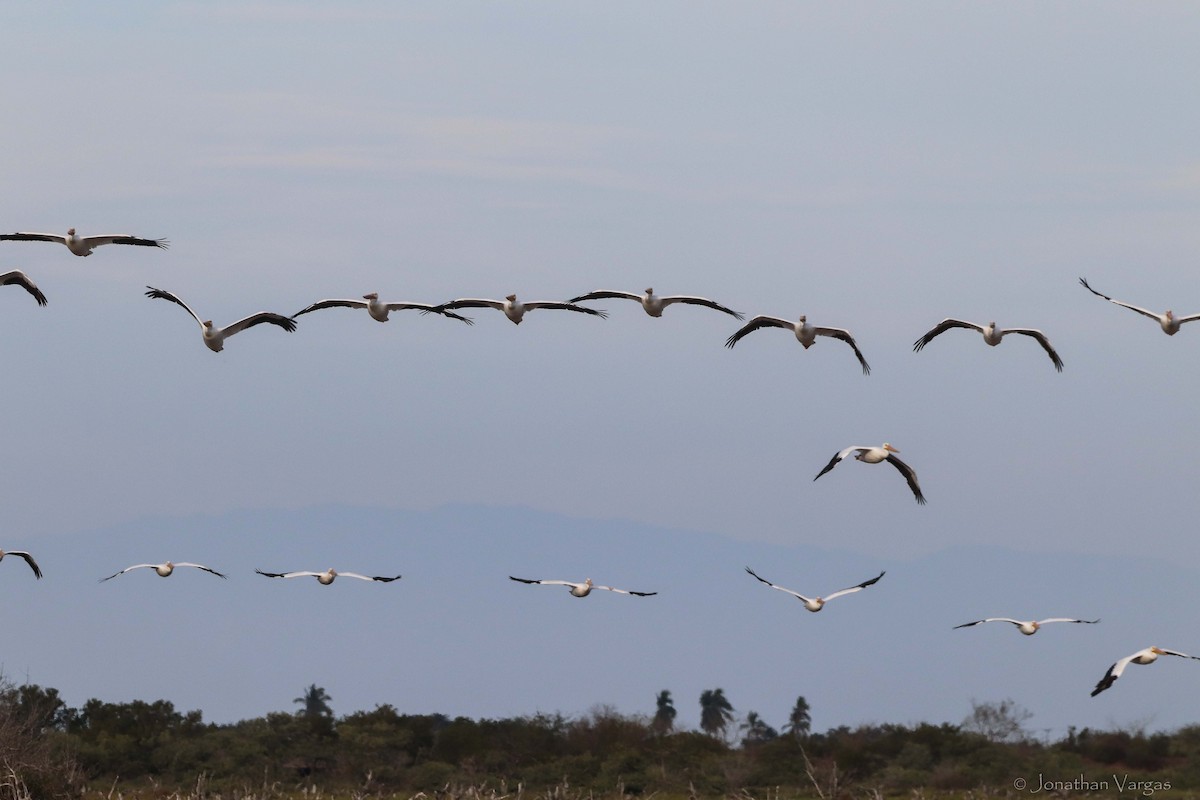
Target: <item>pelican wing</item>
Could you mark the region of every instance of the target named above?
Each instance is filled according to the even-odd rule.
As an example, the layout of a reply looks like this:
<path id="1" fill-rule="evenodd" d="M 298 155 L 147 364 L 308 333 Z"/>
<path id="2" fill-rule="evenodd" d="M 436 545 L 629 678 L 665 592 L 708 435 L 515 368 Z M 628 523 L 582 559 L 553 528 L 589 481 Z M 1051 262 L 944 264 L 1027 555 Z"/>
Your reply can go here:
<path id="1" fill-rule="evenodd" d="M 55 242 L 66 245 L 66 235 L 45 233 L 23 232 L 19 232 L 10 234 L 0 235 L 0 241 L 40 241 Z"/>
<path id="2" fill-rule="evenodd" d="M 166 249 L 170 246 L 167 239 L 148 239 L 135 237 L 127 234 L 117 234 L 115 235 L 103 235 L 80 237 L 80 239 L 87 247 L 92 248 L 107 244 L 116 244 L 155 247 Z"/>
<path id="3" fill-rule="evenodd" d="M 280 314 L 269 312 L 259 312 L 232 323 L 221 330 L 223 336 L 231 336 L 245 329 L 264 323 L 276 325 L 288 332 L 293 332 L 296 328 L 296 322 L 291 318 Z"/>
<path id="4" fill-rule="evenodd" d="M 1034 329 L 1013 328 L 1002 330 L 1002 335 L 1013 334 L 1018 334 L 1030 336 L 1038 341 L 1050 357 L 1057 371 L 1061 372 L 1063 368 L 1063 362 L 1056 352 L 1050 344 L 1046 336 L 1041 331 Z"/>
<path id="5" fill-rule="evenodd" d="M 1200 660 L 1200 657 L 1192 656 L 1181 652 L 1168 650 L 1167 649 L 1159 648 L 1160 654 L 1170 655 L 1180 657 L 1196 660 Z"/>
<path id="6" fill-rule="evenodd" d="M 1103 678 L 1099 681 L 1091 692 L 1091 696 L 1095 696 L 1111 687 L 1115 682 L 1123 673 L 1130 662 L 1140 654 L 1136 653 L 1135 654 L 1122 658 L 1109 667 Z"/>
<path id="7" fill-rule="evenodd" d="M 1069 618 L 1047 618 L 1049 619 L 1039 620 L 1037 624 L 1041 625 L 1058 622 L 1069 623 L 1096 624 L 1101 620 L 1097 619 L 1093 620 L 1088 620 Z"/>
<path id="8" fill-rule="evenodd" d="M 822 327 L 817 327 L 814 332 L 818 335 L 826 336 L 842 340 L 851 346 L 861 365 L 865 375 L 870 375 L 870 369 L 865 359 L 848 330 L 842 329 Z"/>
<path id="9" fill-rule="evenodd" d="M 923 495 L 919 486 L 915 471 L 908 465 L 893 454 L 889 453 L 886 460 L 895 466 L 904 476 L 918 503 L 921 504 L 926 504 L 926 500 Z"/>
<path id="10" fill-rule="evenodd" d="M 33 571 L 37 579 L 41 579 L 43 574 L 39 566 L 30 553 L 23 551 L 7 551 L 7 555 L 17 556 L 23 558 Z"/>
<path id="11" fill-rule="evenodd" d="M 876 583 L 886 574 L 884 570 L 879 575 L 855 586 L 840 590 L 824 597 L 826 602 L 840 596 L 857 592 Z"/>
<path id="12" fill-rule="evenodd" d="M 469 318 L 456 314 L 431 304 L 427 304 L 411 302 L 396 302 L 394 303 L 388 303 L 387 307 L 389 311 L 405 310 L 421 310 L 423 314 L 428 313 L 437 313 L 447 317 L 461 321 L 468 325 L 473 325 L 473 320 Z"/>
<path id="13" fill-rule="evenodd" d="M 1080 282 L 1084 287 L 1094 294 L 1116 305 L 1129 309 L 1146 316 L 1161 321 L 1163 316 L 1149 310 L 1116 300 L 1109 296 L 1099 292 L 1092 288 L 1085 279 L 1081 277 Z M 1200 314 L 1193 318 L 1200 318 Z"/>
<path id="14" fill-rule="evenodd" d="M 986 618 L 954 626 L 953 630 L 977 625 L 988 622 L 1001 621 L 1010 623 L 1019 626 L 1023 624 L 1021 621 L 1009 618 Z"/>
<path id="15" fill-rule="evenodd" d="M 175 294 L 149 286 L 147 288 L 146 296 L 153 299 L 163 299 L 175 303 L 183 308 L 194 318 L 197 323 L 203 327 L 203 322 L 195 312 Z"/>
<path id="16" fill-rule="evenodd" d="M 377 576 L 370 576 L 349 572 L 342 572 L 338 571 L 337 577 L 351 577 L 366 581 L 387 582 L 391 582 L 399 579 L 403 576 L 398 575 L 393 577 Z"/>
<path id="17" fill-rule="evenodd" d="M 317 577 L 325 573 L 309 571 L 298 571 L 282 573 L 271 573 L 256 569 L 256 573 L 271 578 L 289 578 L 310 576 Z"/>
<path id="18" fill-rule="evenodd" d="M 562 585 L 576 587 L 584 586 L 584 584 L 561 580 L 548 580 L 526 579 L 509 576 L 511 580 L 528 584 L 553 585 Z"/>
<path id="19" fill-rule="evenodd" d="M 815 598 L 809 598 L 795 591 L 773 584 L 760 576 L 747 566 L 745 570 L 756 579 L 772 588 L 789 594 L 805 602 L 814 602 Z"/>
<path id="20" fill-rule="evenodd" d="M 177 562 L 173 565 L 177 568 L 180 567 L 190 567 L 197 568 L 215 575 L 221 578 L 226 578 L 227 576 L 215 570 L 201 564 L 186 562 Z"/>
<path id="21" fill-rule="evenodd" d="M 607 318 L 607 312 L 578 305 L 572 302 L 554 301 L 534 301 L 521 303 L 527 311 L 542 308 L 548 309 L 567 310 L 598 316 L 602 318 Z"/>
<path id="22" fill-rule="evenodd" d="M 592 588 L 595 589 L 605 590 L 622 594 L 638 596 L 652 596 L 657 594 L 657 592 L 643 592 L 621 589 L 603 585 L 593 584 Z"/>
<path id="23" fill-rule="evenodd" d="M 974 330 L 982 333 L 983 327 L 977 324 L 960 320 L 950 318 L 946 318 L 936 326 L 921 337 L 914 343 L 913 349 L 918 352 L 922 350 L 929 342 L 942 333 L 952 328 L 966 328 Z"/>
<path id="24" fill-rule="evenodd" d="M 814 481 L 818 479 L 823 475 L 833 469 L 839 462 L 852 453 L 865 451 L 871 449 L 870 447 L 858 446 L 853 446 L 845 449 L 836 454 L 830 461 L 817 475 L 814 479 Z"/>
<path id="25" fill-rule="evenodd" d="M 572 298 L 567 302 L 572 303 L 577 303 L 585 301 L 601 299 L 627 299 L 641 302 L 643 295 L 626 292 L 606 290 L 599 290 Z"/>
<path id="26" fill-rule="evenodd" d="M 103 582 L 109 580 L 127 572 L 133 570 L 140 568 L 153 568 L 157 569 L 160 565 L 156 564 L 137 564 L 126 568 L 98 581 Z"/>
<path id="27" fill-rule="evenodd" d="M 39 305 L 43 306 L 47 305 L 47 300 L 45 296 L 36 285 L 24 273 L 19 270 L 15 270 L 0 275 L 0 285 L 19 285 L 35 298 Z"/>
<path id="28" fill-rule="evenodd" d="M 443 313 L 448 309 L 471 308 L 483 308 L 485 307 L 500 310 L 504 310 L 504 302 L 496 300 L 472 298 L 461 298 L 431 307 L 427 313 Z"/>
<path id="29" fill-rule="evenodd" d="M 742 338 L 748 334 L 765 327 L 777 327 L 795 331 L 796 323 L 776 317 L 759 315 L 754 317 L 726 340 L 725 346 L 731 348 Z"/>
<path id="30" fill-rule="evenodd" d="M 687 296 L 680 295 L 662 297 L 661 301 L 664 307 L 674 303 L 679 303 L 704 306 L 730 315 L 739 320 L 744 319 L 744 314 L 733 310 L 710 299 L 696 296 Z"/>
<path id="31" fill-rule="evenodd" d="M 293 319 L 301 315 L 322 309 L 342 307 L 349 308 L 366 308 L 368 304 L 366 301 L 350 299 L 326 299 L 310 305 L 298 312 L 292 315 Z"/>

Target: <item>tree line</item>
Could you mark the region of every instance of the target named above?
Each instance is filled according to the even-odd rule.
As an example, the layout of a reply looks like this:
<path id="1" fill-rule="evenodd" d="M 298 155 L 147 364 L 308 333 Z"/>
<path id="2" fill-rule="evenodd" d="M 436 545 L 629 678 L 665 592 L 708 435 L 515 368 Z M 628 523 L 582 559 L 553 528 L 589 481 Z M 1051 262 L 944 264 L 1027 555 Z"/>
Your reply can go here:
<path id="1" fill-rule="evenodd" d="M 674 700 L 667 689 L 657 694 L 654 714 L 626 715 L 602 705 L 573 720 L 555 713 L 493 720 L 403 713 L 388 704 L 338 717 L 325 690 L 313 683 L 294 699 L 297 708 L 228 724 L 205 723 L 199 711 L 180 712 L 168 701 L 109 703 L 92 698 L 78 708 L 68 707 L 54 688 L 0 682 L 0 771 L 23 788 L 25 797 L 80 797 L 88 788 L 110 790 L 118 780 L 125 796 L 137 796 L 140 787 L 193 787 L 201 775 L 211 791 L 235 793 L 266 784 L 379 797 L 445 792 L 455 786 L 491 786 L 503 795 L 516 788 L 543 793 L 567 786 L 589 794 L 631 796 L 664 793 L 694 798 L 787 790 L 799 797 L 831 798 L 863 794 L 909 796 L 918 791 L 955 793 L 989 787 L 1007 792 L 1018 777 L 1098 775 L 1125 772 L 1178 789 L 1200 786 L 1200 724 L 1169 732 L 1071 730 L 1059 741 L 1037 741 L 1023 728 L 1029 714 L 1011 701 L 976 703 L 961 724 L 867 725 L 812 732 L 810 704 L 800 695 L 780 732 L 753 711 L 739 716 L 721 689 L 705 690 L 700 697 L 700 730 L 678 730 Z"/>

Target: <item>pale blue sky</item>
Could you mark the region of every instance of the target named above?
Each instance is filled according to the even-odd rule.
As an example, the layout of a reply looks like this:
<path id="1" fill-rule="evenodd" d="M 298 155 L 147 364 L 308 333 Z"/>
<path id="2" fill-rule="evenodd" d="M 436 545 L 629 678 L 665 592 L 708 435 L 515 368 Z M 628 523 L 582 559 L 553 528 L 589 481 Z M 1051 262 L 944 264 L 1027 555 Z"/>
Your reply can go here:
<path id="1" fill-rule="evenodd" d="M 1192 3 L 901 3 L 410 4 L 12 3 L 0 8 L 5 108 L 0 124 L 0 228 L 168 236 L 170 251 L 106 247 L 85 261 L 49 244 L 0 243 L 0 268 L 25 270 L 50 297 L 44 310 L 15 288 L 0 293 L 10 423 L 2 466 L 6 549 L 157 519 L 335 503 L 412 511 L 474 503 L 720 535 L 736 541 L 831 548 L 860 558 L 904 562 L 960 545 L 1107 558 L 1137 556 L 1188 565 L 1199 556 L 1193 448 L 1200 328 L 1167 338 L 1149 321 L 1090 296 L 1076 281 L 1153 310 L 1200 311 L 1200 195 L 1199 12 Z M 747 313 L 797 317 L 852 330 L 873 370 L 864 378 L 847 347 L 824 340 L 807 352 L 782 331 L 759 332 L 726 351 L 735 322 L 708 309 L 675 307 L 653 320 L 630 302 L 606 301 L 609 320 L 537 311 L 520 326 L 479 310 L 475 327 L 404 313 L 384 325 L 342 310 L 304 316 L 296 334 L 256 328 L 211 354 L 182 309 L 141 296 L 147 284 L 173 291 L 220 325 L 262 308 L 290 314 L 316 300 L 377 291 L 388 298 L 435 302 L 468 295 L 556 300 L 599 288 L 703 294 Z M 1060 376 L 1032 340 L 1009 340 L 992 350 L 969 332 L 951 331 L 915 355 L 910 344 L 946 315 L 1044 329 L 1066 364 Z M 811 477 L 842 447 L 889 440 L 918 472 L 930 505 L 919 508 L 892 470 L 847 463 L 814 484 Z M 1195 637 L 1109 639 L 1111 660 L 1152 644 L 1200 652 L 1190 591 L 1143 610 L 1147 637 L 1165 617 Z M 1169 664 L 1135 676 L 1189 694 L 1199 677 Z M 38 592 L 88 604 L 96 586 L 67 584 L 49 572 Z M 1130 684 L 1113 689 L 1114 720 L 1146 716 Z M 172 555 L 122 553 L 96 575 Z M 607 700 L 581 680 L 566 711 Z M 1066 575 L 1061 593 L 1094 588 L 1094 574 Z M 966 617 L 1043 611 L 980 607 L 964 599 Z M 1138 612 L 1139 586 L 1113 587 L 1128 613 Z M 686 574 L 690 555 L 660 566 Z"/>

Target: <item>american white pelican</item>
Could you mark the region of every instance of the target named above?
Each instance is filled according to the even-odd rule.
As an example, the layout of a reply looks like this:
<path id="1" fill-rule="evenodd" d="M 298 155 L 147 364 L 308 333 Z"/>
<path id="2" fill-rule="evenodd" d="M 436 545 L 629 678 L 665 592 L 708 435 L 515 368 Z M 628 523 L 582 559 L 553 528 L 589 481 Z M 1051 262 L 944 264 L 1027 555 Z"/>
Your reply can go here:
<path id="1" fill-rule="evenodd" d="M 0 275 L 0 285 L 19 285 L 35 298 L 39 305 L 43 306 L 47 305 L 47 300 L 45 296 L 36 285 L 24 273 L 19 270 L 15 270 Z"/>
<path id="2" fill-rule="evenodd" d="M 143 568 L 152 568 L 161 577 L 169 577 L 177 567 L 192 567 L 208 572 L 221 578 L 226 578 L 226 575 L 200 564 L 185 562 L 176 562 L 169 561 L 159 564 L 139 564 L 131 566 L 100 580 L 102 582 L 109 580 L 132 570 Z"/>
<path id="3" fill-rule="evenodd" d="M 831 470 L 841 461 L 853 452 L 857 460 L 870 464 L 875 464 L 886 460 L 898 469 L 905 478 L 919 505 L 927 503 L 920 489 L 915 471 L 893 454 L 900 452 L 887 443 L 880 446 L 854 446 L 846 448 L 836 454 L 826 466 L 815 476 L 814 481 Z"/>
<path id="4" fill-rule="evenodd" d="M 16 556 L 24 559 L 34 573 L 37 579 L 41 579 L 43 574 L 40 568 L 29 552 L 21 551 L 8 551 L 0 550 L 0 562 L 7 555 Z"/>
<path id="5" fill-rule="evenodd" d="M 147 286 L 146 297 L 168 300 L 184 308 L 200 324 L 205 345 L 214 352 L 222 352 L 224 339 L 248 328 L 263 323 L 274 324 L 289 332 L 295 331 L 296 325 L 295 320 L 280 314 L 268 312 L 260 312 L 244 318 L 224 328 L 216 328 L 211 320 L 202 322 L 197 314 L 173 293 Z"/>
<path id="6" fill-rule="evenodd" d="M 848 330 L 835 328 L 813 326 L 807 322 L 806 316 L 802 315 L 796 323 L 781 318 L 761 315 L 753 318 L 744 326 L 728 338 L 725 345 L 731 349 L 742 337 L 752 332 L 765 327 L 776 327 L 793 331 L 798 341 L 807 349 L 815 343 L 817 335 L 839 339 L 850 345 L 858 359 L 865 375 L 869 375 L 870 369 L 866 361 Z"/>
<path id="7" fill-rule="evenodd" d="M 957 625 L 952 629 L 958 629 L 978 625 L 983 623 L 1000 621 L 1010 623 L 1016 626 L 1021 633 L 1027 635 L 1033 635 L 1045 624 L 1058 622 L 1069 623 L 1096 624 L 1101 620 L 1088 620 L 1068 618 L 1051 618 L 1038 621 L 1023 621 L 1007 618 L 988 618 Z"/>
<path id="8" fill-rule="evenodd" d="M 952 328 L 969 328 L 981 333 L 985 342 L 992 347 L 999 344 L 1004 336 L 1008 334 L 1019 334 L 1029 336 L 1037 340 L 1049 355 L 1057 371 L 1062 372 L 1063 362 L 1040 330 L 1020 328 L 1002 329 L 997 328 L 994 321 L 985 326 L 970 322 L 955 319 L 947 318 L 917 340 L 913 346 L 913 350 L 919 352 L 933 339 L 940 334 Z"/>
<path id="9" fill-rule="evenodd" d="M 1170 336 L 1178 332 L 1180 326 L 1184 323 L 1200 319 L 1200 313 L 1182 317 L 1176 317 L 1171 310 L 1167 310 L 1164 314 L 1160 315 L 1145 309 L 1123 302 L 1115 300 L 1111 297 L 1094 290 L 1082 276 L 1079 282 L 1092 293 L 1116 305 L 1129 309 L 1158 321 L 1163 332 Z"/>
<path id="10" fill-rule="evenodd" d="M 476 308 L 488 307 L 500 310 L 515 324 L 519 324 L 527 312 L 540 308 L 568 310 L 607 318 L 606 312 L 577 305 L 571 302 L 549 301 L 518 301 L 516 294 L 510 294 L 503 300 L 461 298 L 435 306 L 425 313 L 444 313 L 447 309 Z"/>
<path id="11" fill-rule="evenodd" d="M 1110 667 L 1104 676 L 1096 685 L 1091 693 L 1093 697 L 1112 686 L 1115 681 L 1120 677 L 1128 664 L 1133 663 L 1141 665 L 1153 663 L 1161 655 L 1171 655 L 1200 661 L 1200 657 L 1191 656 L 1183 653 L 1152 646 L 1119 660 Z"/>
<path id="12" fill-rule="evenodd" d="M 393 577 L 375 576 L 368 576 L 350 572 L 338 571 L 332 568 L 323 572 L 303 571 L 280 573 L 271 573 L 256 569 L 256 573 L 267 577 L 276 578 L 315 577 L 321 585 L 331 585 L 337 577 L 349 577 L 367 581 L 381 582 L 388 583 L 399 579 L 403 576 L 398 575 Z"/>
<path id="13" fill-rule="evenodd" d="M 429 312 L 436 310 L 434 305 L 410 302 L 401 302 L 385 303 L 380 301 L 378 293 L 363 294 L 363 300 L 345 299 L 326 299 L 313 304 L 292 315 L 293 319 L 304 314 L 323 309 L 340 307 L 365 309 L 372 318 L 380 322 L 388 322 L 389 311 L 408 310 L 418 310 Z M 448 317 L 470 325 L 474 323 L 471 319 L 443 310 L 436 312 Z"/>
<path id="14" fill-rule="evenodd" d="M 105 244 L 117 244 L 156 247 L 166 249 L 170 243 L 165 239 L 144 239 L 125 234 L 92 236 L 84 237 L 77 236 L 75 228 L 70 228 L 65 236 L 58 234 L 19 232 L 0 236 L 0 241 L 41 241 L 56 242 L 64 245 L 75 255 L 85 257 L 91 255 L 94 248 Z"/>
<path id="15" fill-rule="evenodd" d="M 639 596 L 653 596 L 658 592 L 642 592 L 620 589 L 603 585 L 594 584 L 591 578 L 588 578 L 582 583 L 559 580 L 545 580 L 525 579 L 509 576 L 511 580 L 527 584 L 556 585 L 570 586 L 569 591 L 572 596 L 581 598 L 589 595 L 592 590 L 605 590 L 623 594 Z"/>
<path id="16" fill-rule="evenodd" d="M 640 302 L 646 313 L 653 317 L 661 317 L 665 307 L 675 303 L 680 303 L 705 306 L 730 315 L 740 320 L 744 318 L 744 315 L 714 301 L 703 297 L 678 295 L 674 296 L 661 296 L 655 294 L 653 288 L 647 288 L 643 294 L 609 290 L 598 290 L 572 298 L 567 302 L 574 303 L 600 299 L 627 299 Z"/>
<path id="17" fill-rule="evenodd" d="M 789 589 L 774 584 L 761 577 L 748 567 L 745 567 L 747 572 L 761 582 L 773 588 L 791 595 L 802 601 L 806 609 L 811 612 L 819 612 L 827 602 L 837 597 L 857 592 L 878 582 L 886 573 L 883 571 L 876 577 L 854 586 L 840 590 L 823 597 L 815 597 L 811 598 Z"/>

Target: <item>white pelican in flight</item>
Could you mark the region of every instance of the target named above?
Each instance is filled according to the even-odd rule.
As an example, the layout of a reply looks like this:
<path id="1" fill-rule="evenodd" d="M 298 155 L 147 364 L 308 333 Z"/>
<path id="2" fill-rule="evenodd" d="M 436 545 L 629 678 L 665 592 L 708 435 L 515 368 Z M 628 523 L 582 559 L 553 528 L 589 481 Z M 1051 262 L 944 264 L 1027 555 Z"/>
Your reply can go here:
<path id="1" fill-rule="evenodd" d="M 323 572 L 307 571 L 299 571 L 283 573 L 271 573 L 256 569 L 256 573 L 266 577 L 277 578 L 315 577 L 321 585 L 331 585 L 337 577 L 348 577 L 366 581 L 382 582 L 388 583 L 399 579 L 403 576 L 398 575 L 393 577 L 377 576 L 368 576 L 356 573 L 340 571 L 331 568 Z"/>
<path id="2" fill-rule="evenodd" d="M 500 310 L 515 324 L 519 324 L 527 312 L 540 308 L 568 310 L 607 318 L 606 312 L 577 305 L 571 302 L 549 301 L 518 301 L 516 294 L 510 294 L 503 300 L 468 298 L 462 298 L 432 307 L 427 313 L 445 313 L 446 309 L 477 308 L 487 307 Z"/>
<path id="3" fill-rule="evenodd" d="M 363 294 L 363 300 L 347 299 L 326 299 L 313 304 L 292 315 L 293 319 L 304 314 L 323 309 L 340 307 L 365 309 L 372 318 L 380 322 L 388 322 L 389 312 L 401 310 L 419 310 L 428 312 L 435 311 L 435 305 L 411 302 L 401 302 L 385 303 L 380 301 L 378 293 Z M 470 325 L 474 323 L 471 319 L 443 310 L 436 312 Z"/>
<path id="4" fill-rule="evenodd" d="M 75 255 L 85 257 L 91 255 L 94 248 L 105 244 L 118 244 L 156 247 L 166 249 L 169 243 L 166 239 L 144 239 L 125 234 L 92 236 L 84 237 L 77 236 L 75 228 L 70 228 L 65 236 L 59 234 L 20 232 L 10 234 L 0 235 L 0 241 L 41 241 L 56 242 L 64 245 Z"/>
<path id="5" fill-rule="evenodd" d="M 581 598 L 589 595 L 592 590 L 604 590 L 622 594 L 641 596 L 653 596 L 658 592 L 643 592 L 621 589 L 603 585 L 594 584 L 591 578 L 588 578 L 582 583 L 559 580 L 546 580 L 526 579 L 509 576 L 511 580 L 527 584 L 554 585 L 561 585 L 569 587 L 569 591 L 572 596 Z"/>
<path id="6" fill-rule="evenodd" d="M 40 568 L 29 552 L 21 551 L 8 551 L 0 550 L 0 562 L 7 555 L 16 556 L 25 560 L 34 573 L 37 579 L 41 579 L 43 574 Z"/>
<path id="7" fill-rule="evenodd" d="M 643 294 L 609 290 L 598 290 L 572 298 L 567 302 L 574 303 L 600 299 L 627 299 L 640 302 L 646 313 L 653 317 L 661 317 L 665 307 L 675 303 L 680 303 L 705 306 L 730 315 L 740 320 L 744 318 L 744 315 L 714 301 L 703 297 L 679 295 L 673 296 L 661 296 L 655 294 L 653 288 L 647 288 Z"/>
<path id="8" fill-rule="evenodd" d="M 1153 663 L 1161 655 L 1168 655 L 1200 660 L 1200 657 L 1192 656 L 1179 652 L 1152 646 L 1119 660 L 1113 664 L 1091 692 L 1091 696 L 1095 696 L 1112 686 L 1115 681 L 1120 677 L 1128 664 L 1133 663 L 1141 665 Z"/>
<path id="9" fill-rule="evenodd" d="M 1008 334 L 1019 334 L 1029 336 L 1037 340 L 1049 355 L 1057 371 L 1062 372 L 1063 362 L 1042 332 L 1036 329 L 1018 328 L 1001 329 L 996 327 L 995 321 L 985 326 L 970 322 L 955 319 L 947 318 L 917 340 L 913 346 L 914 351 L 919 352 L 938 335 L 952 328 L 965 328 L 972 329 L 982 334 L 985 342 L 992 347 L 999 344 L 1004 336 Z"/>
<path id="10" fill-rule="evenodd" d="M 177 567 L 193 567 L 210 573 L 224 579 L 227 576 L 201 564 L 186 562 L 176 562 L 169 561 L 159 564 L 139 564 L 131 566 L 100 580 L 102 582 L 109 580 L 132 570 L 143 568 L 151 568 L 161 577 L 167 577 L 171 575 Z"/>
<path id="11" fill-rule="evenodd" d="M 247 328 L 263 323 L 274 324 L 289 332 L 295 331 L 296 325 L 295 320 L 283 315 L 269 312 L 260 312 L 244 318 L 224 328 L 216 328 L 211 320 L 202 322 L 197 314 L 173 293 L 147 286 L 146 297 L 168 300 L 184 308 L 200 325 L 205 345 L 214 352 L 222 351 L 225 339 Z"/>
<path id="12" fill-rule="evenodd" d="M 954 626 L 954 629 L 965 628 L 989 622 L 1007 622 L 1015 625 L 1022 634 L 1031 635 L 1037 633 L 1041 626 L 1048 623 L 1071 623 L 1094 624 L 1101 620 L 1088 620 L 1068 618 L 1051 618 L 1038 621 L 1022 621 L 1009 618 L 987 618 Z"/>
<path id="13" fill-rule="evenodd" d="M 870 464 L 875 464 L 886 460 L 898 469 L 905 478 L 919 505 L 927 503 L 919 486 L 915 471 L 893 454 L 900 452 L 888 443 L 878 446 L 854 446 L 846 448 L 836 454 L 826 466 L 815 476 L 814 481 L 831 470 L 841 461 L 853 452 L 857 460 Z"/>
<path id="14" fill-rule="evenodd" d="M 1079 282 L 1092 293 L 1116 305 L 1129 309 L 1158 321 L 1163 332 L 1170 336 L 1178 332 L 1180 326 L 1184 323 L 1200 319 L 1200 313 L 1182 317 L 1176 317 L 1171 310 L 1167 310 L 1164 314 L 1160 315 L 1148 310 L 1123 302 L 1115 300 L 1111 297 L 1094 290 L 1082 276 Z"/>
<path id="15" fill-rule="evenodd" d="M 815 343 L 817 336 L 832 337 L 843 341 L 850 345 L 858 359 L 865 375 L 869 375 L 870 369 L 866 361 L 848 330 L 837 328 L 819 327 L 808 324 L 806 316 L 802 315 L 796 323 L 781 318 L 761 315 L 753 318 L 744 326 L 728 338 L 725 345 L 731 349 L 741 338 L 752 332 L 765 327 L 776 327 L 793 331 L 798 341 L 807 349 Z"/>
<path id="16" fill-rule="evenodd" d="M 834 592 L 824 597 L 808 597 L 789 589 L 774 584 L 761 577 L 748 567 L 745 567 L 747 572 L 761 582 L 773 588 L 791 595 L 802 601 L 806 609 L 811 612 L 819 612 L 827 602 L 837 597 L 857 592 L 878 582 L 886 573 L 882 571 L 879 575 L 860 584 Z"/>
<path id="17" fill-rule="evenodd" d="M 0 275 L 0 285 L 18 285 L 25 289 L 29 294 L 33 296 L 39 305 L 43 306 L 47 305 L 47 299 L 33 281 L 28 278 L 24 273 L 19 270 L 15 270 Z"/>

